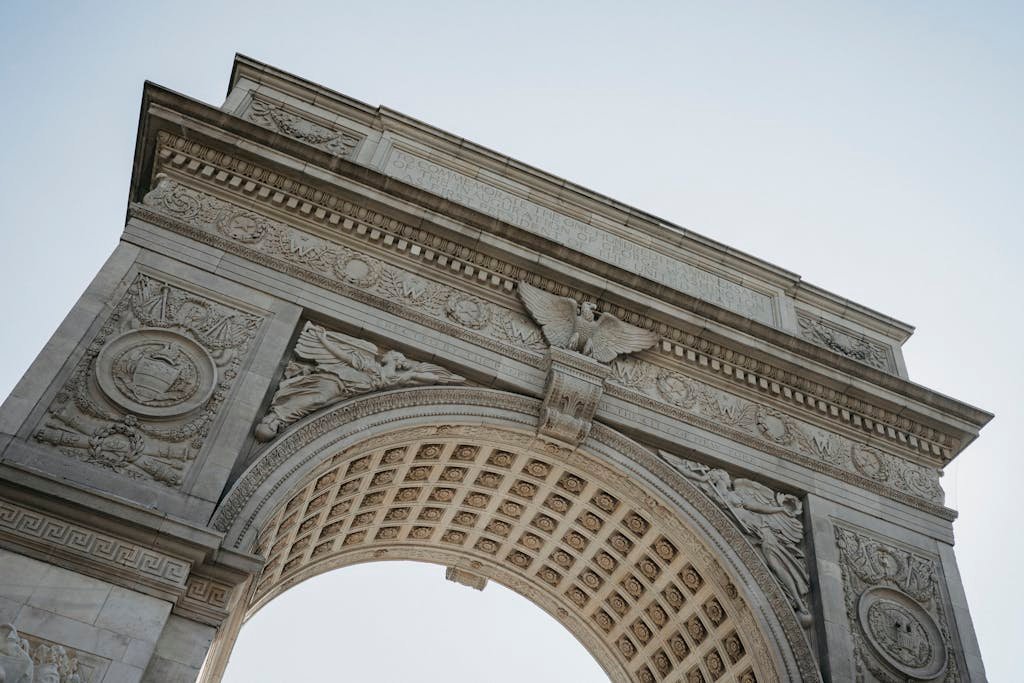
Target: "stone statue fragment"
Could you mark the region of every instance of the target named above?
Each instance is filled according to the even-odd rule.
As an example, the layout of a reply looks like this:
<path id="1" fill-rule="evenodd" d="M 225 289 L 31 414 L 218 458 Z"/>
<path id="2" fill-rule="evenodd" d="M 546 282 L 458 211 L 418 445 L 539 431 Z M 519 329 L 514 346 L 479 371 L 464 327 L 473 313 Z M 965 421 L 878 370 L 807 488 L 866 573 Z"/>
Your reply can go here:
<path id="1" fill-rule="evenodd" d="M 293 361 L 288 366 L 273 398 L 268 413 L 256 428 L 255 435 L 259 441 L 269 441 L 284 427 L 320 409 L 357 395 L 405 386 L 458 383 L 465 379 L 435 364 L 412 361 L 399 352 L 393 350 L 381 352 L 375 344 L 337 332 L 330 332 L 319 326 L 307 321 L 296 343 L 295 356 L 307 362 Z"/>
<path id="2" fill-rule="evenodd" d="M 602 363 L 609 363 L 620 355 L 642 350 L 653 346 L 658 340 L 657 334 L 622 321 L 607 312 L 595 318 L 596 305 L 591 302 L 578 303 L 575 299 L 554 295 L 521 281 L 518 286 L 520 297 L 533 318 L 541 327 L 543 334 L 551 346 L 578 352 Z"/>
<path id="3" fill-rule="evenodd" d="M 29 643 L 21 637 L 12 624 L 2 624 L 0 628 L 0 682 L 5 683 L 33 683 L 34 673 L 34 663 L 29 653 Z"/>

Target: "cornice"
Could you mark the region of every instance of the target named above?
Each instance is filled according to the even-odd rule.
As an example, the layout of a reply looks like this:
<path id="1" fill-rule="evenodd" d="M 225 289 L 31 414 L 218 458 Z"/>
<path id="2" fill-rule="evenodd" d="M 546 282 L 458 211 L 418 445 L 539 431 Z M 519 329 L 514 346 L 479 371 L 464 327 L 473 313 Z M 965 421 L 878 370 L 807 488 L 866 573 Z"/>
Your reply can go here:
<path id="1" fill-rule="evenodd" d="M 543 343 L 539 330 L 518 309 L 518 300 L 505 292 L 500 281 L 461 262 L 423 249 L 403 238 L 390 239 L 381 229 L 389 218 L 378 221 L 355 203 L 341 209 L 360 218 L 338 220 L 348 234 L 319 237 L 279 221 L 216 195 L 208 184 L 197 190 L 183 181 L 171 163 L 159 184 L 132 213 L 137 218 L 376 308 L 537 368 L 541 367 Z M 620 396 L 636 406 L 647 407 L 804 466 L 811 462 L 813 469 L 948 519 L 950 512 L 941 507 L 942 494 L 934 464 L 914 464 L 915 453 L 829 420 L 828 413 L 801 404 L 799 412 L 777 398 L 767 400 L 801 418 L 773 417 L 757 384 L 743 378 L 751 375 L 731 372 L 742 384 L 724 382 L 695 355 L 689 367 L 674 354 L 662 350 L 644 353 L 645 360 L 613 364 L 614 381 L 633 390 Z M 159 155 L 199 172 L 202 166 L 186 163 L 186 157 L 163 147 Z M 510 316 L 518 316 L 520 334 L 510 336 L 505 326 Z M 697 391 L 707 401 L 696 412 L 678 407 L 692 408 Z M 411 302 L 403 284 L 412 278 L 417 293 Z M 359 264 L 360 277 L 349 276 L 351 263 Z M 554 281 L 535 278 L 542 286 L 559 287 Z M 868 446 L 868 442 L 899 455 L 885 454 Z M 720 421 L 741 428 L 720 430 Z M 742 407 L 734 401 L 745 396 Z M 608 385 L 611 396 L 618 391 Z"/>
<path id="2" fill-rule="evenodd" d="M 353 118 L 373 129 L 405 135 L 447 155 L 529 186 L 532 193 L 546 194 L 570 211 L 599 214 L 604 219 L 651 236 L 656 244 L 678 247 L 705 259 L 744 274 L 743 279 L 754 278 L 778 287 L 794 298 L 845 317 L 901 344 L 914 332 L 913 326 L 806 282 L 797 274 L 648 213 L 443 130 L 383 105 L 375 107 L 308 80 L 243 55 L 236 55 L 231 75 L 229 93 L 245 78 L 267 89 L 281 92 L 338 115 Z"/>
<path id="3" fill-rule="evenodd" d="M 834 384 L 826 385 L 812 375 L 791 371 L 792 365 L 766 361 L 764 353 L 739 345 L 725 344 L 706 329 L 695 335 L 693 326 L 681 327 L 666 325 L 663 315 L 657 318 L 622 307 L 623 299 L 601 296 L 537 274 L 534 270 L 497 258 L 426 229 L 424 221 L 414 226 L 352 201 L 197 143 L 163 132 L 159 164 L 204 183 L 216 194 L 228 193 L 229 200 L 304 226 L 305 230 L 336 240 L 339 235 L 439 268 L 443 273 L 481 285 L 499 300 L 514 301 L 515 283 L 522 280 L 583 300 L 596 300 L 601 309 L 664 335 L 659 350 L 675 360 L 770 395 L 823 417 L 902 446 L 918 459 L 941 464 L 954 455 L 963 436 L 953 437 L 937 426 L 908 416 L 901 406 L 881 405 L 857 391 L 846 391 Z"/>

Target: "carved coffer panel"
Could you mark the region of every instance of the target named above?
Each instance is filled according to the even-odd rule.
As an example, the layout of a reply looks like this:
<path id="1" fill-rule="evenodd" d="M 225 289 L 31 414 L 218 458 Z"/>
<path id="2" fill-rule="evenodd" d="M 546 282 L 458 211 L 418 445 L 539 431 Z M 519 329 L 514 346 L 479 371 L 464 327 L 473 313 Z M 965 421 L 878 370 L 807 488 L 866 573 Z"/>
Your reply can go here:
<path id="1" fill-rule="evenodd" d="M 250 352 L 262 318 L 150 275 L 138 274 L 106 320 L 65 384 L 60 389 L 33 434 L 35 440 L 91 465 L 106 468 L 133 479 L 154 481 L 169 487 L 180 487 Z"/>
<path id="2" fill-rule="evenodd" d="M 892 683 L 914 680 L 954 682 L 964 680 L 952 643 L 956 641 L 950 631 L 947 602 L 942 589 L 942 575 L 936 558 L 889 543 L 857 530 L 836 524 L 835 531 L 843 580 L 845 604 L 853 646 L 858 680 Z"/>

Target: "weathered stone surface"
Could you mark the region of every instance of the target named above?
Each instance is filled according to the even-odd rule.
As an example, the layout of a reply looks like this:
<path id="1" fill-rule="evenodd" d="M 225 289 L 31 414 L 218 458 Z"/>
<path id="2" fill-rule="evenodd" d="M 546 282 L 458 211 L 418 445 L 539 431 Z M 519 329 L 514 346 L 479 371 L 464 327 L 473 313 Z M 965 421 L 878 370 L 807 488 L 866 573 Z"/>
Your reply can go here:
<path id="1" fill-rule="evenodd" d="M 0 411 L 0 669 L 4 681 L 93 682 L 218 680 L 244 618 L 296 582 L 331 567 L 382 559 L 429 561 L 448 567 L 448 578 L 480 589 L 492 578 L 540 605 L 573 632 L 615 681 L 983 680 L 984 673 L 952 554 L 952 526 L 938 477 L 992 416 L 908 382 L 901 352 L 910 327 L 802 282 L 799 277 L 475 146 L 384 109 L 371 109 L 239 56 L 227 102 L 218 110 L 148 84 L 124 240 Z"/>

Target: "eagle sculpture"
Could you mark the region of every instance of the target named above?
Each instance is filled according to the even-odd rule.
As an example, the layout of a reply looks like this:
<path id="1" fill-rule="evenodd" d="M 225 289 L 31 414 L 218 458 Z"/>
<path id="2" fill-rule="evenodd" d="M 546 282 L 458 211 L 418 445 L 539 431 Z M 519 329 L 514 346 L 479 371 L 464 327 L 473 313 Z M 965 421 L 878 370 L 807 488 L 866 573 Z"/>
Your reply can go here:
<path id="1" fill-rule="evenodd" d="M 602 363 L 609 363 L 619 355 L 646 349 L 652 346 L 659 340 L 655 333 L 624 322 L 609 313 L 604 313 L 595 319 L 596 304 L 589 302 L 578 303 L 575 299 L 555 295 L 521 281 L 518 286 L 520 297 L 533 318 L 540 326 L 545 337 L 551 346 L 577 351 Z"/>

